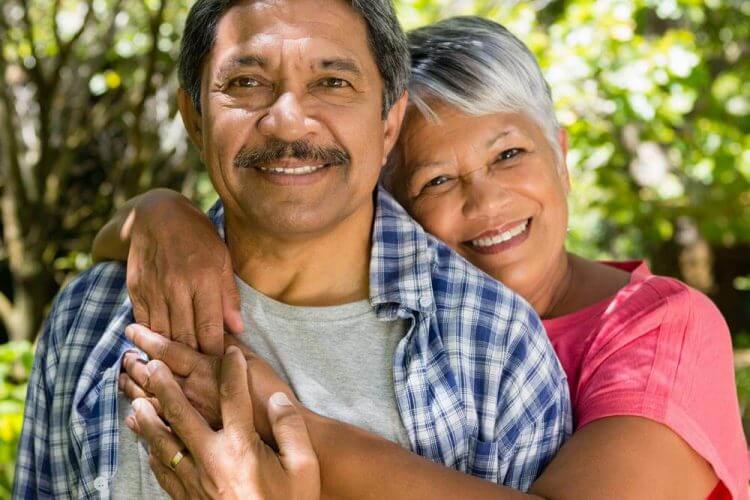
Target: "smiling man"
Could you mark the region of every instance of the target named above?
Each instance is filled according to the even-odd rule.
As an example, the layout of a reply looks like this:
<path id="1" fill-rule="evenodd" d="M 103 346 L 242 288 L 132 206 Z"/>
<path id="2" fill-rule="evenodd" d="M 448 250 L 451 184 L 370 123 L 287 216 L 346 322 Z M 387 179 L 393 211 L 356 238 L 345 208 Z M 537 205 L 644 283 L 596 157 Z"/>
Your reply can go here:
<path id="1" fill-rule="evenodd" d="M 228 244 L 242 296 L 242 312 L 249 327 L 242 339 L 288 380 L 302 404 L 319 414 L 367 429 L 435 462 L 502 484 L 526 490 L 571 431 L 566 380 L 535 313 L 522 299 L 475 268 L 422 230 L 387 193 L 377 187 L 377 179 L 397 136 L 406 105 L 409 52 L 390 1 L 296 0 L 257 1 L 197 0 L 187 18 L 180 60 L 179 108 L 191 139 L 199 151 L 221 200 L 209 215 Z M 154 496 L 160 494 L 146 457 L 123 424 L 126 402 L 116 391 L 122 357 L 132 346 L 123 333 L 133 317 L 121 264 L 98 264 L 69 285 L 57 298 L 39 345 L 29 390 L 14 493 L 20 497 Z M 194 320 L 172 312 L 172 326 Z"/>

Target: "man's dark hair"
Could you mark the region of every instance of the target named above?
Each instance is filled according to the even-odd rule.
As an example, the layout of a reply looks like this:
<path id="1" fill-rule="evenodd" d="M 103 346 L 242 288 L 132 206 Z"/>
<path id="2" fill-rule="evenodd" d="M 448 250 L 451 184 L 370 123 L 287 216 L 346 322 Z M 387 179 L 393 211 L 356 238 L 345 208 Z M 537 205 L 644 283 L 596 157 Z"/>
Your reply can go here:
<path id="1" fill-rule="evenodd" d="M 369 45 L 384 83 L 382 100 L 384 117 L 393 105 L 406 90 L 409 78 L 410 64 L 407 40 L 398 20 L 391 0 L 351 0 L 351 5 L 364 19 L 367 25 Z M 200 112 L 201 68 L 204 57 L 211 49 L 215 42 L 217 25 L 223 14 L 239 0 L 197 0 L 191 8 L 186 20 L 179 57 L 178 72 L 180 84 L 189 94 L 196 109 Z"/>

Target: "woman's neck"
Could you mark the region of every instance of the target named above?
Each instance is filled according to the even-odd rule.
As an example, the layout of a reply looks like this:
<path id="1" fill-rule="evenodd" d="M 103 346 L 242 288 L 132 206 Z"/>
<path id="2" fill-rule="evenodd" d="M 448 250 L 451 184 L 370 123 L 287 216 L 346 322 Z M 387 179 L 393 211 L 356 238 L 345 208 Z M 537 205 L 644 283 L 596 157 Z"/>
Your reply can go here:
<path id="1" fill-rule="evenodd" d="M 561 267 L 560 276 L 545 310 L 537 310 L 542 318 L 547 319 L 563 316 L 583 309 L 614 295 L 630 282 L 630 273 L 569 253 L 565 253 L 565 263 Z"/>

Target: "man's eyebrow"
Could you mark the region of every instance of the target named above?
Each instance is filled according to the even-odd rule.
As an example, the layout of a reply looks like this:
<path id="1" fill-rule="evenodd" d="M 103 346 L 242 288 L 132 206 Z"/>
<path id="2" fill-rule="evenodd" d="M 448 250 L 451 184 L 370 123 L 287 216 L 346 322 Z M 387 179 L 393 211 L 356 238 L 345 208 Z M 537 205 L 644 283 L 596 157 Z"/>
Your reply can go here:
<path id="1" fill-rule="evenodd" d="M 252 67 L 256 66 L 262 68 L 266 67 L 268 63 L 267 58 L 257 55 L 246 55 L 242 55 L 234 56 L 220 66 L 219 75 L 223 75 L 238 68 L 247 67 Z"/>
<path id="2" fill-rule="evenodd" d="M 333 70 L 351 73 L 356 76 L 362 76 L 362 71 L 359 64 L 354 59 L 346 58 L 333 58 L 331 59 L 323 59 L 317 64 L 322 68 L 328 70 Z"/>

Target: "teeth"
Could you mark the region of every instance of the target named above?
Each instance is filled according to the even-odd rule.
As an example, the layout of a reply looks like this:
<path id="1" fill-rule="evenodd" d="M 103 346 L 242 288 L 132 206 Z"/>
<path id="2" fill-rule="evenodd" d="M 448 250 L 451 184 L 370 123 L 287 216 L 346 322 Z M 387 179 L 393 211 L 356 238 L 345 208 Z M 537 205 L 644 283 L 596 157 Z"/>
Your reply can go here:
<path id="1" fill-rule="evenodd" d="M 306 166 L 291 168 L 282 168 L 276 167 L 272 168 L 258 167 L 258 169 L 264 172 L 270 172 L 283 174 L 288 175 L 304 175 L 312 173 L 321 169 L 325 167 L 325 165 L 320 165 L 318 166 Z"/>
<path id="2" fill-rule="evenodd" d="M 509 230 L 491 237 L 475 239 L 471 241 L 471 245 L 478 247 L 487 247 L 499 244 L 507 241 L 523 233 L 526 229 L 528 225 L 528 220 Z"/>

